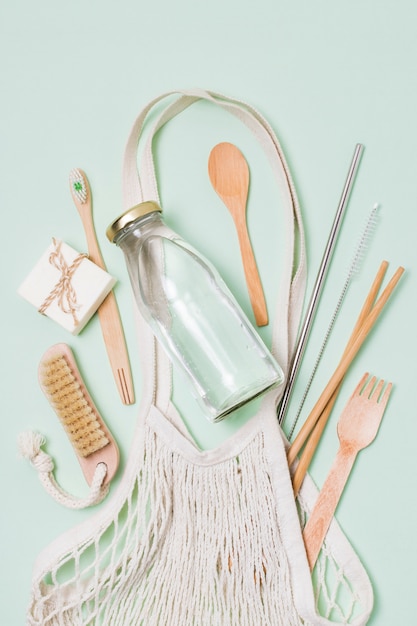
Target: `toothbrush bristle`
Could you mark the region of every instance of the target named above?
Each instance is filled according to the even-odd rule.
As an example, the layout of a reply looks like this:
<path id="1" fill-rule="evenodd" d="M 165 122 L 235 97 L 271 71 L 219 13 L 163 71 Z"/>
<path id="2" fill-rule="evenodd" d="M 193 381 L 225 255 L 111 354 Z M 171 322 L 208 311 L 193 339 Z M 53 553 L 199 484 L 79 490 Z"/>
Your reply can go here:
<path id="1" fill-rule="evenodd" d="M 73 169 L 70 173 L 70 183 L 71 189 L 76 198 L 83 204 L 86 203 L 88 194 L 86 184 L 83 176 L 79 169 Z"/>

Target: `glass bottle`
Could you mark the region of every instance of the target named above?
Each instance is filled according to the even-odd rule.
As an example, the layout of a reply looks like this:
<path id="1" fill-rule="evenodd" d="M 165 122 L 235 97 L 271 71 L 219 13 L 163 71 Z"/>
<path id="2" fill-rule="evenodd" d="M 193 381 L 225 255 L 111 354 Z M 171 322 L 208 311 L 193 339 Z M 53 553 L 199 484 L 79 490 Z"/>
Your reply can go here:
<path id="1" fill-rule="evenodd" d="M 123 250 L 134 295 L 140 311 L 165 349 L 172 362 L 180 366 L 192 383 L 192 391 L 210 421 L 217 422 L 239 407 L 282 382 L 283 373 L 212 264 L 163 223 L 160 206 L 153 202 L 143 202 L 118 217 L 107 229 L 107 237 Z"/>

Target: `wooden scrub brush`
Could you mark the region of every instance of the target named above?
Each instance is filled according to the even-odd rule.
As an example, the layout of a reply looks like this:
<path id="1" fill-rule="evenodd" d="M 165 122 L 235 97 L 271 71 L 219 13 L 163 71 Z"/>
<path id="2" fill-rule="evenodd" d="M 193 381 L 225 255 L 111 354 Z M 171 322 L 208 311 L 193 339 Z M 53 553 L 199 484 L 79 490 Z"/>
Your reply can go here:
<path id="1" fill-rule="evenodd" d="M 99 413 L 84 383 L 75 361 L 74 355 L 68 345 L 61 343 L 53 346 L 44 353 L 39 364 L 38 374 L 40 386 L 63 426 L 73 447 L 90 490 L 89 496 L 82 500 L 75 498 L 60 488 L 53 477 L 53 460 L 40 448 L 44 442 L 43 436 L 33 433 L 25 433 L 20 436 L 19 445 L 22 455 L 28 458 L 38 471 L 43 485 L 52 496 L 61 503 L 71 508 L 82 508 L 96 504 L 104 498 L 107 493 L 109 484 L 117 470 L 119 462 L 119 451 L 117 445 Z"/>
<path id="2" fill-rule="evenodd" d="M 68 345 L 60 343 L 53 346 L 46 351 L 39 364 L 39 382 L 42 389 L 61 422 L 67 434 L 77 456 L 83 472 L 88 484 L 91 484 L 97 464 L 105 463 L 107 467 L 105 483 L 110 482 L 117 469 L 119 458 L 118 448 L 97 409 L 85 386 L 71 350 Z"/>

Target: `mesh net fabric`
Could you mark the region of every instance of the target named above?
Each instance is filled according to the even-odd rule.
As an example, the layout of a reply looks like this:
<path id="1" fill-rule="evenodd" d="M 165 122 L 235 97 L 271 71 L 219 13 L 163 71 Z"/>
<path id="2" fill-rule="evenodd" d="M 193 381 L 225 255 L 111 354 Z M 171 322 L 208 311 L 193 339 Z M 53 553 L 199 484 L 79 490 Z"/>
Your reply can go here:
<path id="1" fill-rule="evenodd" d="M 363 578 L 360 583 L 355 574 L 345 567 L 344 557 L 340 558 L 339 554 L 335 555 L 335 548 L 337 553 L 338 544 L 342 539 L 342 534 L 338 537 L 332 536 L 325 539 L 312 574 L 312 583 L 314 592 L 315 610 L 317 614 L 327 619 L 332 623 L 342 624 L 361 623 L 366 624 L 368 619 L 366 608 L 369 604 L 369 598 L 364 597 Z M 308 514 L 311 510 L 311 501 L 304 497 L 302 488 L 297 499 L 297 508 L 302 530 L 308 518 Z M 369 593 L 371 593 L 370 581 L 365 581 L 369 586 Z M 332 529 L 337 528 L 334 520 Z M 305 479 L 310 480 L 308 475 Z"/>
<path id="2" fill-rule="evenodd" d="M 210 455 L 198 450 L 184 432 L 182 422 L 170 421 L 157 407 L 171 407 L 170 366 L 160 352 L 144 321 L 138 316 L 141 355 L 143 359 L 143 399 L 134 442 L 125 473 L 117 493 L 98 515 L 53 543 L 38 560 L 34 572 L 27 626 L 325 626 L 333 623 L 360 626 L 366 623 L 372 607 L 372 591 L 367 574 L 341 531 L 333 521 L 311 581 L 300 530 L 318 493 L 307 475 L 300 493 L 296 510 L 282 434 L 277 423 L 274 393 L 262 401 L 262 409 L 238 433 Z M 152 158 L 152 137 L 167 121 L 201 98 L 224 107 L 243 121 L 259 140 L 272 165 L 285 201 L 285 230 L 288 248 L 279 294 L 272 341 L 274 355 L 286 371 L 301 316 L 306 274 L 302 220 L 291 177 L 277 139 L 267 122 L 251 107 L 211 92 L 191 91 L 170 102 L 154 123 L 141 163 L 141 175 L 138 179 L 136 157 L 138 140 L 150 108 L 164 96 L 149 104 L 137 118 L 127 145 L 124 172 L 125 206 L 133 206 L 144 198 L 159 200 Z M 299 234 L 298 256 L 294 239 L 297 229 Z"/>
<path id="3" fill-rule="evenodd" d="M 264 433 L 259 431 L 238 455 L 209 466 L 194 464 L 162 440 L 150 426 L 146 424 L 141 458 L 125 498 L 116 512 L 98 532 L 61 553 L 40 578 L 34 581 L 32 602 L 28 623 L 32 626 L 142 625 L 217 624 L 241 626 L 267 624 L 274 626 L 313 625 L 302 619 L 295 608 L 288 558 L 280 533 L 280 518 L 264 448 Z M 318 608 L 321 614 L 341 624 L 348 624 L 358 611 L 360 599 L 327 547 L 322 553 L 315 582 Z"/>

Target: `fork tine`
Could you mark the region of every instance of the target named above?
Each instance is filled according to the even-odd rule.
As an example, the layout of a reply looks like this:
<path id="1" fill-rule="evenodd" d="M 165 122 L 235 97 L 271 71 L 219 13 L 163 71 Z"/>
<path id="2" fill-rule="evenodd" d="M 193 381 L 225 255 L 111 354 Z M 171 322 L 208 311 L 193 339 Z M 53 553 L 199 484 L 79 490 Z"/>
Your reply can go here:
<path id="1" fill-rule="evenodd" d="M 392 383 L 388 383 L 388 384 L 385 390 L 381 399 L 380 404 L 385 407 L 385 406 L 387 403 L 393 386 Z"/>
<path id="2" fill-rule="evenodd" d="M 385 381 L 381 379 L 376 386 L 372 395 L 376 402 L 378 402 L 380 399 L 381 394 Z"/>
<path id="3" fill-rule="evenodd" d="M 363 395 L 367 397 L 368 399 L 371 397 L 377 378 L 373 375 L 365 386 L 363 391 Z"/>
<path id="4" fill-rule="evenodd" d="M 364 373 L 360 381 L 354 391 L 352 395 L 352 397 L 356 395 L 360 395 L 363 391 L 366 385 L 365 384 L 369 376 L 369 372 L 365 372 L 367 373 Z"/>

